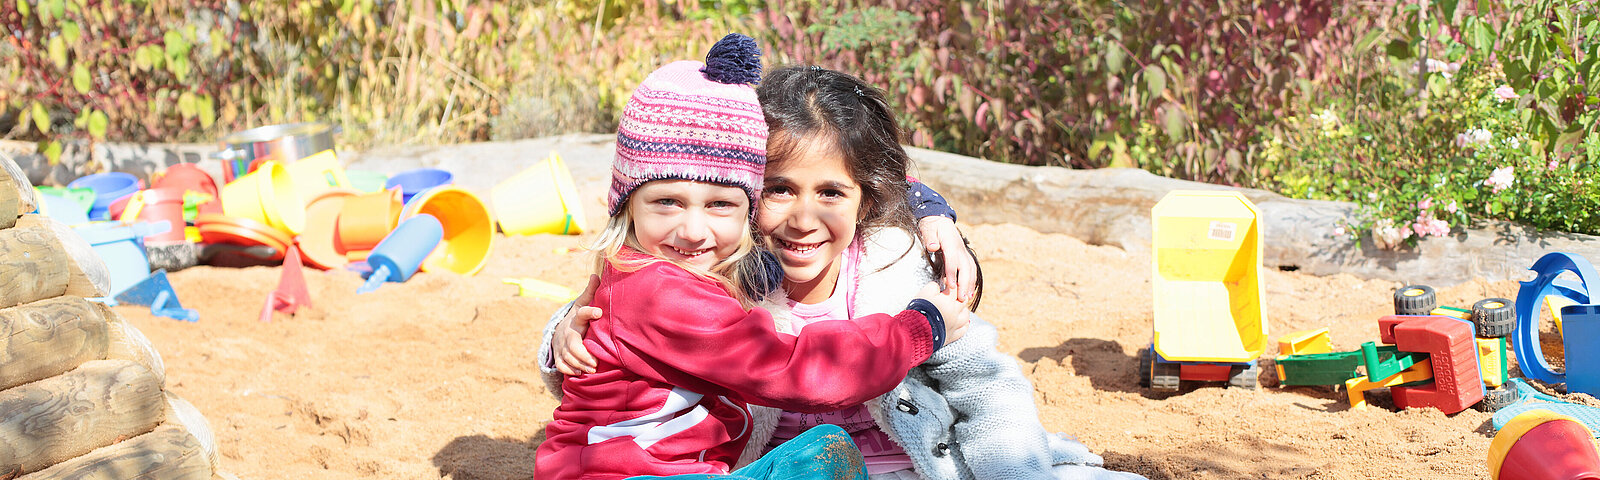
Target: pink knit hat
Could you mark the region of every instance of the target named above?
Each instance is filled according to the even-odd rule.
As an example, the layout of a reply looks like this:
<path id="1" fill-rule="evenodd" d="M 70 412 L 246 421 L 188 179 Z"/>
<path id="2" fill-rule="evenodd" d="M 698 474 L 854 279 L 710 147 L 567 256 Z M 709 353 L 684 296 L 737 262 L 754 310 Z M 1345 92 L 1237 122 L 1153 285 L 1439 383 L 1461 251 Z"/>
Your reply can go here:
<path id="1" fill-rule="evenodd" d="M 741 34 L 729 34 L 710 49 L 706 62 L 680 61 L 666 65 L 651 73 L 633 93 L 626 105 L 620 122 L 608 204 L 610 215 L 616 215 L 636 188 L 651 180 L 678 179 L 708 182 L 743 188 L 751 199 L 752 211 L 761 186 L 766 159 L 767 126 L 753 85 L 760 77 L 760 51 L 754 40 Z"/>

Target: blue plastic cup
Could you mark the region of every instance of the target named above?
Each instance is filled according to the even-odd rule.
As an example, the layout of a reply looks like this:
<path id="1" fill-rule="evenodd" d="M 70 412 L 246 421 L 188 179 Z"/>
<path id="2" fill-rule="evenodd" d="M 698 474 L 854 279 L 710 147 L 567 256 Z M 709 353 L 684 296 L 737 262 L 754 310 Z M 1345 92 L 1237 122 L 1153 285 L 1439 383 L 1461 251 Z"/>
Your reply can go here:
<path id="1" fill-rule="evenodd" d="M 372 268 L 372 272 L 363 286 L 358 289 L 358 293 L 367 293 L 379 287 L 383 282 L 403 282 L 409 279 L 417 270 L 423 261 L 438 245 L 443 237 L 443 228 L 441 223 L 432 215 L 422 214 L 407 219 L 401 223 L 373 249 L 366 261 Z"/>
<path id="2" fill-rule="evenodd" d="M 399 173 L 387 179 L 384 189 L 400 188 L 402 192 L 403 202 L 409 202 L 413 196 L 427 189 L 453 183 L 453 174 L 445 170 L 433 168 L 422 168 Z"/>
<path id="3" fill-rule="evenodd" d="M 121 172 L 110 172 L 90 175 L 78 178 L 69 183 L 68 188 L 89 188 L 95 191 L 95 199 L 89 211 L 89 219 L 93 221 L 110 220 L 108 212 L 110 206 L 117 200 L 139 191 L 139 178 L 133 175 Z"/>

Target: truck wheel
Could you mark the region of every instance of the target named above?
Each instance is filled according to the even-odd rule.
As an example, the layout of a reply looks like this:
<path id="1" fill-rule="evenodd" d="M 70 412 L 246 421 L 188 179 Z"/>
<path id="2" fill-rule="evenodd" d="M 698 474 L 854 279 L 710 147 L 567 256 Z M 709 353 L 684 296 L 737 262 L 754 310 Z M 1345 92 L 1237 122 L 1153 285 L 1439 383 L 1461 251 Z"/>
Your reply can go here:
<path id="1" fill-rule="evenodd" d="M 1475 335 L 1481 338 L 1497 338 L 1504 337 L 1512 332 L 1516 326 L 1516 314 L 1513 301 L 1502 298 L 1490 298 L 1476 302 L 1472 307 L 1472 319 L 1476 330 Z"/>
<path id="2" fill-rule="evenodd" d="M 1489 413 L 1493 413 L 1514 403 L 1519 399 L 1519 395 L 1516 389 L 1511 387 L 1501 387 L 1487 390 L 1483 399 L 1478 405 L 1479 410 Z"/>
<path id="3" fill-rule="evenodd" d="M 1151 382 L 1151 388 L 1156 391 L 1175 392 L 1179 390 L 1181 379 L 1180 381 L 1181 366 L 1177 364 L 1167 363 L 1156 363 L 1153 367 Z"/>
<path id="4" fill-rule="evenodd" d="M 1431 287 L 1424 285 L 1407 285 L 1397 290 L 1394 294 L 1395 315 L 1427 315 L 1437 307 L 1435 292 Z"/>
<path id="5" fill-rule="evenodd" d="M 1151 387 L 1152 370 L 1154 363 L 1154 354 L 1151 348 L 1146 347 L 1139 349 L 1138 354 L 1139 382 L 1139 386 L 1145 388 Z"/>
<path id="6" fill-rule="evenodd" d="M 1252 364 L 1246 367 L 1233 367 L 1232 374 L 1229 380 L 1230 387 L 1238 387 L 1251 390 L 1255 390 L 1259 388 L 1259 368 L 1256 364 Z"/>

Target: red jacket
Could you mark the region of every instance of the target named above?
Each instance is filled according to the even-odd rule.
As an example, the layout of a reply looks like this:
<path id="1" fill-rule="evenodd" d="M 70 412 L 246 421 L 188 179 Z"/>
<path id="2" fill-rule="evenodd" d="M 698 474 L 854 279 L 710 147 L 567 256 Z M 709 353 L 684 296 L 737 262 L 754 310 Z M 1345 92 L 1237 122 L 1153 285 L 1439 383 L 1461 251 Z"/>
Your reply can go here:
<path id="1" fill-rule="evenodd" d="M 807 326 L 799 336 L 777 333 L 770 313 L 763 309 L 745 310 L 721 284 L 695 276 L 670 262 L 657 262 L 630 273 L 607 267 L 592 305 L 602 308 L 604 316 L 591 324 L 583 343 L 599 363 L 594 373 L 564 379 L 563 400 L 546 427 L 546 438 L 536 453 L 536 479 L 549 480 L 576 478 L 602 479 L 694 473 L 727 473 L 749 440 L 750 417 L 746 402 L 805 412 L 828 412 L 863 403 L 899 385 L 909 369 L 927 359 L 933 351 L 931 328 L 922 314 L 908 310 L 894 316 L 878 314 L 851 321 L 827 321 Z"/>

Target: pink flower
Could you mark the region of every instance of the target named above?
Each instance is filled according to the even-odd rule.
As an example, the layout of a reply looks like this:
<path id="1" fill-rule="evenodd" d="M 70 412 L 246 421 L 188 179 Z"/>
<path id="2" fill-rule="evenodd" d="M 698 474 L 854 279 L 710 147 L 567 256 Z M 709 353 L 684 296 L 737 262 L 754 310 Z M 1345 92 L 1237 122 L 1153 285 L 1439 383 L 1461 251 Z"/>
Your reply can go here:
<path id="1" fill-rule="evenodd" d="M 1425 197 L 1415 205 L 1420 210 L 1425 211 L 1432 207 L 1432 202 L 1431 197 Z"/>
<path id="2" fill-rule="evenodd" d="M 1453 214 L 1457 212 L 1458 208 L 1457 202 L 1453 199 L 1444 209 L 1449 213 Z"/>
<path id="3" fill-rule="evenodd" d="M 1424 238 L 1430 235 L 1443 237 L 1449 234 L 1449 226 L 1447 222 L 1434 218 L 1428 214 L 1423 214 L 1413 223 L 1412 229 L 1419 238 Z"/>
<path id="4" fill-rule="evenodd" d="M 1509 166 L 1494 169 L 1488 179 L 1484 180 L 1483 184 L 1491 187 L 1493 193 L 1498 193 L 1505 189 L 1510 187 L 1514 180 L 1514 167 Z"/>
<path id="5" fill-rule="evenodd" d="M 1558 160 L 1552 159 L 1547 163 L 1547 168 L 1549 171 L 1553 171 L 1557 170 L 1560 166 Z"/>
<path id="6" fill-rule="evenodd" d="M 1499 101 L 1503 102 L 1517 99 L 1521 97 L 1513 88 L 1508 85 L 1501 85 L 1493 91 Z"/>
<path id="7" fill-rule="evenodd" d="M 1335 237 L 1341 237 L 1345 236 L 1346 232 L 1345 228 L 1342 226 L 1336 226 L 1333 232 Z"/>

